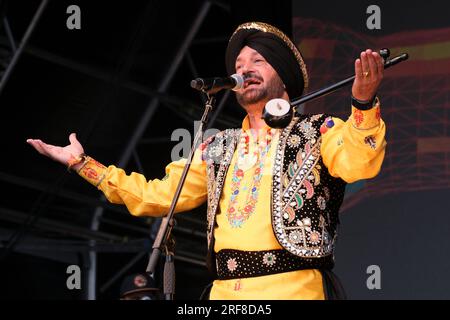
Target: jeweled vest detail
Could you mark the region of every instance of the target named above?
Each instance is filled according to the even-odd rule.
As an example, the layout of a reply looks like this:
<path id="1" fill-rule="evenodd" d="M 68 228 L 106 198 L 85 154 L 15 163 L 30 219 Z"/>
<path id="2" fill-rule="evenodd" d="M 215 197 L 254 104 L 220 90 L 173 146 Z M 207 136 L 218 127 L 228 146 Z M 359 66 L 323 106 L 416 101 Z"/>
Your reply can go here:
<path id="1" fill-rule="evenodd" d="M 346 183 L 341 179 L 332 177 L 323 163 L 320 151 L 321 139 L 320 127 L 328 115 L 303 115 L 293 119 L 287 128 L 282 130 L 276 149 L 273 170 L 271 205 L 272 226 L 275 236 L 282 247 L 294 255 L 308 260 L 308 265 L 318 268 L 331 267 L 334 261 L 333 254 L 337 234 L 338 216 L 339 208 L 343 199 Z M 207 237 L 208 241 L 208 267 L 214 272 L 214 231 L 219 202 L 227 172 L 239 139 L 241 129 L 227 129 L 210 138 L 205 144 L 203 156 L 207 164 L 208 186 L 208 211 L 207 215 L 208 223 Z"/>

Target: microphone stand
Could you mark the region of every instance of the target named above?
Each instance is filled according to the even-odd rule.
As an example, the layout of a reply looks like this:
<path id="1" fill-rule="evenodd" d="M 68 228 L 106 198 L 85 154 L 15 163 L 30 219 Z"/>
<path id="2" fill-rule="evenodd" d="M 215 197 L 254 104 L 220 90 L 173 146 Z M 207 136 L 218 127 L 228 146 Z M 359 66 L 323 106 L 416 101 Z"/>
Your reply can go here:
<path id="1" fill-rule="evenodd" d="M 153 248 L 146 271 L 146 272 L 153 276 L 162 250 L 165 250 L 166 258 L 164 269 L 164 276 L 163 281 L 165 300 L 172 300 L 175 292 L 175 279 L 174 256 L 173 248 L 174 242 L 169 243 L 171 232 L 175 223 L 174 216 L 174 212 L 187 176 L 188 172 L 198 144 L 202 140 L 204 127 L 206 126 L 209 115 L 215 104 L 215 99 L 214 95 L 210 95 L 210 92 L 205 92 L 207 96 L 207 100 L 205 104 L 205 109 L 197 131 L 188 157 L 175 193 L 170 206 L 168 214 L 163 218 L 152 248 Z"/>
<path id="2" fill-rule="evenodd" d="M 262 118 L 270 127 L 279 129 L 284 128 L 289 124 L 295 114 L 299 114 L 297 107 L 306 102 L 329 94 L 353 82 L 356 76 L 354 75 L 350 77 L 332 85 L 318 90 L 304 96 L 294 99 L 289 103 L 287 102 L 283 103 L 286 112 L 281 115 L 274 113 L 274 111 L 279 111 L 283 109 L 283 107 L 277 99 L 273 99 L 267 103 L 263 111 Z M 389 68 L 409 58 L 408 54 L 404 53 L 389 60 L 390 50 L 385 48 L 379 52 L 384 61 L 384 69 Z"/>

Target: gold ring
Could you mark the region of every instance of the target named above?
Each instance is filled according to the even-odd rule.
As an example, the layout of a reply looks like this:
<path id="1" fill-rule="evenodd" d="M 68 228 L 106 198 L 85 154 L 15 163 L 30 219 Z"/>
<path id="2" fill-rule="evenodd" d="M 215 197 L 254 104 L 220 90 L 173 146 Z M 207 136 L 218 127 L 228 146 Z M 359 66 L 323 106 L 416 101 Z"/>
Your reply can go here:
<path id="1" fill-rule="evenodd" d="M 368 77 L 369 73 L 369 71 L 364 71 L 366 72 L 363 72 L 364 77 Z"/>

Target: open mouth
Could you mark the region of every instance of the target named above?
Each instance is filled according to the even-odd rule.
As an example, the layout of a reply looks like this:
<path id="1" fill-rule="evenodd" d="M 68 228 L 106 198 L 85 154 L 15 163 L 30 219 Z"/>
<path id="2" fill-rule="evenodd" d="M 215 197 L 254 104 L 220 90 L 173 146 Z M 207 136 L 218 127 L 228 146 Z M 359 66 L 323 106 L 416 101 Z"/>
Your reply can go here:
<path id="1" fill-rule="evenodd" d="M 258 80 L 254 78 L 249 78 L 245 80 L 244 85 L 244 89 L 245 89 L 251 86 L 256 86 L 262 83 Z"/>

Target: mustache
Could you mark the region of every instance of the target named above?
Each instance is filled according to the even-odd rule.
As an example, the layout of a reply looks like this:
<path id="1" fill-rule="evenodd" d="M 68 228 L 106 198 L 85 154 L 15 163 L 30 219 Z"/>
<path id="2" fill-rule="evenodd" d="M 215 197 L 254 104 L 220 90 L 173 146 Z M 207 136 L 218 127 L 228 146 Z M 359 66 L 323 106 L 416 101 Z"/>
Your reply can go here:
<path id="1" fill-rule="evenodd" d="M 252 79 L 257 80 L 261 82 L 263 81 L 263 78 L 261 76 L 254 72 L 243 73 L 244 81 L 245 81 L 249 79 Z"/>

